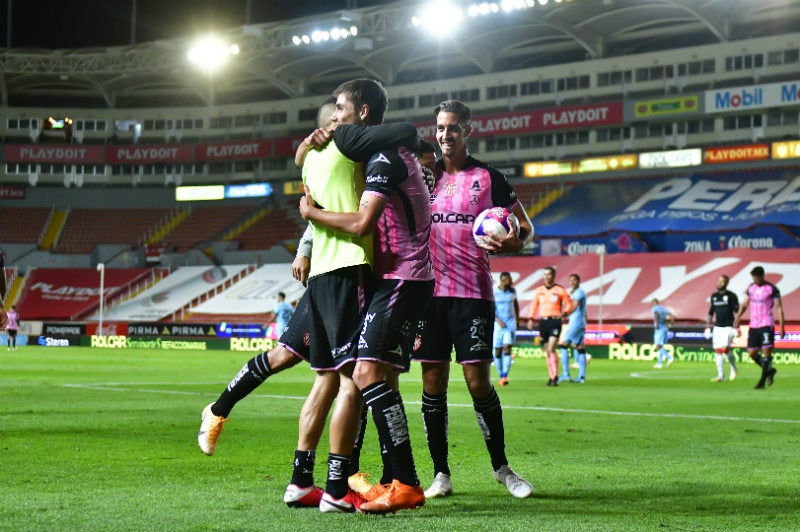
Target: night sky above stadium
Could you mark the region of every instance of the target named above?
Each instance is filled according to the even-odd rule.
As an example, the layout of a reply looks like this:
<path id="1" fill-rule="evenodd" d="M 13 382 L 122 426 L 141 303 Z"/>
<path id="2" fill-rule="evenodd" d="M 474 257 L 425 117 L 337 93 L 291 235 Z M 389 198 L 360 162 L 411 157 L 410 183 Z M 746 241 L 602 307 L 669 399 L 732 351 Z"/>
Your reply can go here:
<path id="1" fill-rule="evenodd" d="M 127 45 L 131 43 L 132 0 L 0 0 L 0 47 L 8 47 L 7 10 L 10 1 L 11 15 L 10 45 L 14 48 L 77 48 Z M 244 25 L 247 21 L 247 0 L 135 0 L 137 10 L 136 43 L 187 36 Z M 250 23 L 256 24 L 302 17 L 345 9 L 361 8 L 390 3 L 386 1 L 364 0 L 250 0 Z"/>

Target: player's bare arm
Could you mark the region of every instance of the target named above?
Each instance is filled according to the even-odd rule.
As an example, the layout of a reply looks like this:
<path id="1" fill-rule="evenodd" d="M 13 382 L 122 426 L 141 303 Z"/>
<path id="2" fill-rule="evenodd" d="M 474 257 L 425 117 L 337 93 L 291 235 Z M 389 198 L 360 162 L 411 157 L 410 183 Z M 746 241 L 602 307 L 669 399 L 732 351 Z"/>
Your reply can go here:
<path id="1" fill-rule="evenodd" d="M 330 141 L 333 131 L 326 128 L 318 128 L 314 131 L 301 142 L 296 151 L 295 158 L 295 163 L 297 167 L 301 168 L 303 165 L 305 157 L 309 149 L 320 148 L 326 145 Z"/>
<path id="2" fill-rule="evenodd" d="M 364 193 L 361 198 L 358 211 L 354 213 L 336 213 L 315 207 L 309 189 L 305 187 L 306 195 L 301 199 L 300 206 L 301 216 L 306 220 L 339 231 L 358 236 L 364 236 L 373 233 L 386 203 L 386 199 L 371 193 Z"/>

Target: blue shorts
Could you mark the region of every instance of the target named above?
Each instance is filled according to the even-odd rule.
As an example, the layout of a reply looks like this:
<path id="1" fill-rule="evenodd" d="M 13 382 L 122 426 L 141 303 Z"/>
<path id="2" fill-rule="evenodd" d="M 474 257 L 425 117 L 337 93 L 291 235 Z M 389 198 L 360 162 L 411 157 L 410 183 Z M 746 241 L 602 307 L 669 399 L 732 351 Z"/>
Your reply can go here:
<path id="1" fill-rule="evenodd" d="M 506 345 L 514 345 L 516 333 L 516 328 L 507 327 L 501 328 L 495 321 L 493 336 L 494 341 L 492 346 L 496 349 L 500 349 Z"/>
<path id="2" fill-rule="evenodd" d="M 563 336 L 562 342 L 565 346 L 571 344 L 575 346 L 583 345 L 584 341 L 585 331 L 585 327 L 569 327 L 566 332 L 564 338 Z"/>

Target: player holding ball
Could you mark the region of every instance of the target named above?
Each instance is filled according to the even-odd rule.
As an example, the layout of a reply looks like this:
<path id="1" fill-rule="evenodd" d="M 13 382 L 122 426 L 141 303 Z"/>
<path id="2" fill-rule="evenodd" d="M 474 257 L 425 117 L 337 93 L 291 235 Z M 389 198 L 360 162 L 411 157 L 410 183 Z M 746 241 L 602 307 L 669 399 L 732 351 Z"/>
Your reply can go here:
<path id="1" fill-rule="evenodd" d="M 506 178 L 499 171 L 469 156 L 467 145 L 471 130 L 471 110 L 460 101 L 447 100 L 435 108 L 436 136 L 443 157 L 436 166 L 435 184 L 431 196 L 431 229 L 430 246 L 435 279 L 434 296 L 422 324 L 421 334 L 411 357 L 422 364 L 423 385 L 422 410 L 428 444 L 434 467 L 434 481 L 425 493 L 426 498 L 448 496 L 453 490 L 448 458 L 447 409 L 447 390 L 450 372 L 451 352 L 455 346 L 456 362 L 461 365 L 490 458 L 494 479 L 505 486 L 513 496 L 521 498 L 532 494 L 532 485 L 510 468 L 505 453 L 505 437 L 500 400 L 491 382 L 490 366 L 493 359 L 492 340 L 494 317 L 493 281 L 489 265 L 489 252 L 518 253 L 532 237 L 533 229 L 529 217 Z M 481 249 L 473 236 L 473 222 L 482 211 L 493 207 L 501 207 L 513 213 L 519 220 L 519 231 L 512 230 L 502 239 L 487 234 L 483 239 L 485 249 Z"/>

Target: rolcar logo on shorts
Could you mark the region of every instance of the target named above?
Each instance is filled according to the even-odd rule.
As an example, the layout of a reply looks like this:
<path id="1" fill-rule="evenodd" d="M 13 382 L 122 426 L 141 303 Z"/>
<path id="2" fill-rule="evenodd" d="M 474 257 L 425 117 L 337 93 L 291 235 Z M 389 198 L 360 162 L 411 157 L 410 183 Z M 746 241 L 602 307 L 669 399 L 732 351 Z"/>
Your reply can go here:
<path id="1" fill-rule="evenodd" d="M 445 214 L 441 213 L 432 213 L 431 219 L 433 223 L 456 224 L 467 224 L 472 225 L 476 219 L 475 215 L 458 213 L 449 213 Z"/>

